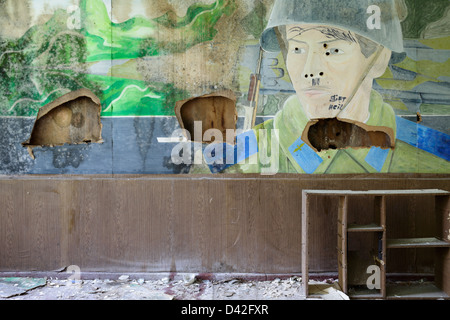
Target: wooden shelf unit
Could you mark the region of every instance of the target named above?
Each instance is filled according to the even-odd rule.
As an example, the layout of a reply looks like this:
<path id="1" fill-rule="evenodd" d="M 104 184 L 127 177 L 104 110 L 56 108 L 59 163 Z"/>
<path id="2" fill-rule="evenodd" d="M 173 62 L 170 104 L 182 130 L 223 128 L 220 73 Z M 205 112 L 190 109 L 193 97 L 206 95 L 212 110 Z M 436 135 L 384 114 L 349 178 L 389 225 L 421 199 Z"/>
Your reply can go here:
<path id="1" fill-rule="evenodd" d="M 302 196 L 302 276 L 304 285 L 309 282 L 309 250 L 310 198 L 316 196 L 339 197 L 337 241 L 339 283 L 343 292 L 353 299 L 450 299 L 450 193 L 442 190 L 430 190 L 390 190 L 368 191 L 330 190 L 304 190 Z M 386 231 L 389 227 L 386 223 L 386 197 L 395 196 L 413 197 L 418 196 L 434 196 L 435 203 L 436 233 L 427 238 L 387 239 Z M 386 254 L 388 250 L 397 250 L 423 248 L 430 250 L 435 250 L 435 283 L 412 283 L 400 282 L 387 284 L 386 275 Z M 373 243 L 377 243 L 376 254 L 373 258 L 373 265 L 378 265 L 380 272 L 380 289 L 375 291 L 363 286 L 349 288 L 348 277 L 349 268 L 348 253 L 349 238 L 358 234 L 372 234 Z M 348 202 L 350 197 L 361 197 L 366 196 L 374 197 L 374 203 L 375 221 L 368 224 L 348 224 Z M 308 284 L 303 286 L 304 296 L 309 297 Z"/>
<path id="2" fill-rule="evenodd" d="M 391 239 L 387 240 L 387 249 L 393 249 L 398 248 L 396 249 L 409 248 L 427 248 L 450 247 L 450 242 L 445 241 L 435 238 L 413 238 L 409 239 Z"/>
<path id="3" fill-rule="evenodd" d="M 375 224 L 361 225 L 348 225 L 347 232 L 383 232 L 384 230 L 385 229 L 381 226 L 374 223 Z"/>

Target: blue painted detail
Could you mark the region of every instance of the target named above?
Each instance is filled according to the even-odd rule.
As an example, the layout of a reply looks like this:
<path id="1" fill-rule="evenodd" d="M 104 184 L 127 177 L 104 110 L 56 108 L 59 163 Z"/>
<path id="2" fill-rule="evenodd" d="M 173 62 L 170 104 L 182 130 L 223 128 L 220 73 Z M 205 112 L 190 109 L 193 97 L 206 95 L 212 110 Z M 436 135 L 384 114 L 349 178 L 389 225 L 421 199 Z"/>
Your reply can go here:
<path id="1" fill-rule="evenodd" d="M 310 147 L 300 138 L 290 147 L 289 146 L 289 151 L 294 158 L 294 159 L 303 170 L 308 174 L 313 174 L 323 161 L 323 159 Z"/>
<path id="2" fill-rule="evenodd" d="M 236 163 L 239 163 L 243 161 L 253 155 L 257 153 L 258 153 L 258 142 L 254 130 L 249 131 L 241 134 L 237 136 L 236 151 Z"/>
<path id="3" fill-rule="evenodd" d="M 225 143 L 221 144 L 211 144 L 205 148 L 204 155 L 205 160 L 209 168 L 212 173 L 219 173 L 230 167 L 247 159 L 258 152 L 258 142 L 255 134 L 253 129 L 237 136 L 236 145 L 233 146 Z"/>
<path id="4" fill-rule="evenodd" d="M 207 146 L 204 151 L 204 159 L 210 170 L 213 174 L 221 172 L 235 164 L 235 146 L 230 145 L 225 143 L 221 144 L 212 144 Z M 227 160 L 227 156 L 231 157 L 231 161 Z"/>
<path id="5" fill-rule="evenodd" d="M 389 153 L 390 149 L 384 149 L 377 147 L 372 147 L 367 156 L 365 160 L 369 165 L 379 172 L 381 172 L 382 169 L 385 163 Z"/>
<path id="6" fill-rule="evenodd" d="M 450 161 L 450 136 L 444 133 L 438 131 L 399 117 L 397 117 L 397 139 L 398 139 L 420 149 L 435 155 L 448 161 Z"/>

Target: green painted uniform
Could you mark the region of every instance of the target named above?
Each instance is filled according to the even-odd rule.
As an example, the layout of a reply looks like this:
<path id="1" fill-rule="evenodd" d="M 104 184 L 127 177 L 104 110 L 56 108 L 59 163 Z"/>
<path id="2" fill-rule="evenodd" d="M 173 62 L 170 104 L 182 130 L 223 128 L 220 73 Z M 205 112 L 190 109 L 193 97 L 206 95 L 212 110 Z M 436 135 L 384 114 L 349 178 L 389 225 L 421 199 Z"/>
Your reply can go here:
<path id="1" fill-rule="evenodd" d="M 317 153 L 321 162 L 313 172 L 315 174 L 349 174 L 372 173 L 450 173 L 450 162 L 435 155 L 417 148 L 397 139 L 394 148 L 386 151 L 387 155 L 377 165 L 377 169 L 366 160 L 372 148 L 351 148 L 336 150 L 328 150 Z M 279 156 L 278 169 L 275 173 L 295 173 L 304 174 L 305 170 L 299 165 L 290 149 L 302 135 L 305 127 L 309 121 L 297 97 L 292 95 L 286 102 L 282 110 L 273 119 L 253 128 L 258 141 L 260 151 L 265 149 L 266 154 L 271 155 L 272 138 L 276 139 L 275 146 L 279 143 Z M 396 117 L 392 107 L 384 102 L 382 97 L 377 91 L 372 91 L 369 110 L 370 116 L 366 124 L 370 126 L 382 126 L 392 128 L 396 134 Z M 246 160 L 223 171 L 223 173 L 265 173 L 262 171 L 270 166 L 261 165 L 259 154 L 255 154 Z M 191 173 L 207 173 L 207 166 L 194 168 Z M 260 139 L 261 129 L 267 130 L 267 138 Z M 296 150 L 300 151 L 307 146 L 299 144 Z M 277 134 L 269 134 L 276 128 Z"/>

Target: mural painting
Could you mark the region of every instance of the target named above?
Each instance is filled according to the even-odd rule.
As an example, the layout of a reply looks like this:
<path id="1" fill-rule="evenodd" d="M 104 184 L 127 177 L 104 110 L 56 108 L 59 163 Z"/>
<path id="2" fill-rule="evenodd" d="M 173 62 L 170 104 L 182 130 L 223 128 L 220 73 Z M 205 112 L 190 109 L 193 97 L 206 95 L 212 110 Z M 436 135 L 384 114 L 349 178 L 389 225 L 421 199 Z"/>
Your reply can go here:
<path id="1" fill-rule="evenodd" d="M 287 173 L 310 174 L 391 173 L 448 173 L 450 156 L 448 120 L 450 116 L 450 5 L 448 1 L 434 0 L 423 6 L 419 0 L 350 0 L 342 1 L 222 0 L 163 1 L 85 0 L 52 1 L 48 0 L 2 0 L 0 4 L 0 127 L 0 174 L 94 174 L 111 173 L 168 174 Z M 22 145 L 30 136 L 39 111 L 56 100 L 80 89 L 87 89 L 101 101 L 102 143 L 33 147 L 34 160 Z M 235 110 L 229 110 L 221 116 L 215 103 L 224 92 L 232 93 Z M 181 102 L 189 102 L 190 123 L 183 123 Z"/>

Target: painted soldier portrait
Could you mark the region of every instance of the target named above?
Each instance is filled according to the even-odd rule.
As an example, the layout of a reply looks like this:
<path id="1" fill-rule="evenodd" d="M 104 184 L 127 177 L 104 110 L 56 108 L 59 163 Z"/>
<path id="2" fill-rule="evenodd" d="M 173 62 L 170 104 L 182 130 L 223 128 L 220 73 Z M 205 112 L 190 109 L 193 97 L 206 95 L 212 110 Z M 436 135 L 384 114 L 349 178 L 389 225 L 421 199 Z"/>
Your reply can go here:
<path id="1" fill-rule="evenodd" d="M 259 145 L 259 150 L 225 172 L 264 173 L 268 166 L 261 163 L 261 158 L 271 157 L 271 169 L 277 172 L 306 174 L 347 173 L 411 172 L 417 170 L 418 158 L 424 171 L 446 170 L 450 167 L 448 161 L 432 152 L 418 148 L 414 141 L 406 139 L 403 132 L 398 132 L 399 127 L 403 130 L 408 127 L 414 129 L 416 123 L 410 122 L 406 123 L 396 115 L 394 109 L 375 88 L 375 80 L 385 74 L 395 55 L 404 54 L 404 42 L 400 17 L 404 17 L 402 2 L 393 0 L 362 1 L 358 0 L 334 1 L 304 1 L 298 0 L 290 1 L 276 0 L 273 6 L 268 24 L 261 37 L 260 44 L 265 53 L 272 54 L 279 52 L 282 56 L 288 76 L 295 93 L 285 101 L 281 109 L 273 118 L 253 128 L 255 136 L 254 143 Z M 261 141 L 261 131 L 265 140 Z"/>

